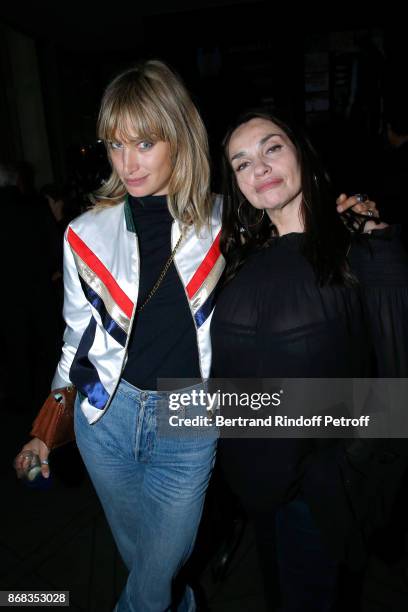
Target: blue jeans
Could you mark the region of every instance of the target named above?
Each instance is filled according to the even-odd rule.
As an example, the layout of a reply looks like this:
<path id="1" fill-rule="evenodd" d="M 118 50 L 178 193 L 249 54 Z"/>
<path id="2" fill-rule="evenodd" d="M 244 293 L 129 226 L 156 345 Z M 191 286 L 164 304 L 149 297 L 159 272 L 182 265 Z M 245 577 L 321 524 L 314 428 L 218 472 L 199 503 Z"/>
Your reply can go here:
<path id="1" fill-rule="evenodd" d="M 122 380 L 106 413 L 96 424 L 90 426 L 76 401 L 75 426 L 77 444 L 102 505 L 120 553 L 129 571 L 127 583 L 117 605 L 118 612 L 165 612 L 172 604 L 172 583 L 178 571 L 191 554 L 201 516 L 204 499 L 215 457 L 217 434 L 216 429 L 196 427 L 187 434 L 176 428 L 169 433 L 158 422 L 169 417 L 166 394 L 153 391 L 142 391 Z M 176 609 L 180 612 L 188 612 L 196 610 L 192 590 L 187 588 L 184 597 Z M 185 416 L 206 415 L 205 406 L 181 408 Z"/>

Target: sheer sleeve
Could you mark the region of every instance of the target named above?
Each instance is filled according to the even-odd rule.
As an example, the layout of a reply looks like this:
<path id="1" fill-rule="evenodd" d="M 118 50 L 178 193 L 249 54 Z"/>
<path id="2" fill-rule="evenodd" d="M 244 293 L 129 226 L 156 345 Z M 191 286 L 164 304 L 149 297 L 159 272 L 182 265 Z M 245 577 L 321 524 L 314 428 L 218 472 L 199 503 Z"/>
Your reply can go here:
<path id="1" fill-rule="evenodd" d="M 408 377 L 408 256 L 399 238 L 399 227 L 391 226 L 383 230 L 379 230 L 370 235 L 366 234 L 355 238 L 349 257 L 351 266 L 360 283 L 365 315 L 370 328 L 376 364 L 376 376 L 381 377 Z"/>

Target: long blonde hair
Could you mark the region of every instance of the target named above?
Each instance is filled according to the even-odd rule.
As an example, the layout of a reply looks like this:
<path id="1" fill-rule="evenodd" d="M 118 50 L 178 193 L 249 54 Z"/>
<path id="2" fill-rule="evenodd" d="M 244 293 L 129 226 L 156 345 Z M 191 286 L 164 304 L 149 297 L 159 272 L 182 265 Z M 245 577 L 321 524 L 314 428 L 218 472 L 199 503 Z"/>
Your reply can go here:
<path id="1" fill-rule="evenodd" d="M 180 78 L 162 62 L 157 60 L 148 60 L 118 75 L 108 86 L 103 95 L 97 125 L 98 137 L 106 143 L 116 139 L 130 140 L 136 133 L 139 138 L 152 138 L 169 142 L 173 168 L 170 179 L 168 199 L 169 209 L 174 218 L 183 224 L 194 225 L 197 231 L 207 224 L 211 213 L 212 201 L 210 189 L 210 173 L 208 155 L 208 141 L 205 127 L 196 107 Z M 115 205 L 124 199 L 127 190 L 112 166 L 112 172 L 108 180 L 90 197 L 96 208 Z"/>

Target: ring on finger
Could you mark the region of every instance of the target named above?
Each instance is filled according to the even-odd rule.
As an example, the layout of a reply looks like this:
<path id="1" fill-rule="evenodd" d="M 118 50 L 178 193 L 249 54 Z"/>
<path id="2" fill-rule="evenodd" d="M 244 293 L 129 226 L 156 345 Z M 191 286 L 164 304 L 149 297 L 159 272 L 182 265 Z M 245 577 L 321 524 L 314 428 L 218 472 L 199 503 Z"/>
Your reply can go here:
<path id="1" fill-rule="evenodd" d="M 367 194 L 360 193 L 356 193 L 355 196 L 358 202 L 361 203 L 362 203 L 368 200 L 369 199 Z"/>

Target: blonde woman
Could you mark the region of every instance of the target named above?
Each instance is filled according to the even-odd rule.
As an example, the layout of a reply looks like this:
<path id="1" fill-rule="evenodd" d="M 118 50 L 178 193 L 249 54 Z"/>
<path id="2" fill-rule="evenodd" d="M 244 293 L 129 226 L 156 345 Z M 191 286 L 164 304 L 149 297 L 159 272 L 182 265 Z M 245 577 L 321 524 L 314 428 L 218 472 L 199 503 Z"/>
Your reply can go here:
<path id="1" fill-rule="evenodd" d="M 225 265 L 219 249 L 220 201 L 210 196 L 207 134 L 200 116 L 179 78 L 162 62 L 148 61 L 117 76 L 104 92 L 98 122 L 98 135 L 106 144 L 112 168 L 111 177 L 94 196 L 94 208 L 71 222 L 64 238 L 65 330 L 63 351 L 52 385 L 52 390 L 74 384 L 78 391 L 75 415 L 76 440 L 129 573 L 127 584 L 117 605 L 117 611 L 161 612 L 173 605 L 179 610 L 195 610 L 193 592 L 187 588 L 180 601 L 173 601 L 172 586 L 175 575 L 191 553 L 214 460 L 216 444 L 216 431 L 196 429 L 192 435 L 160 435 L 159 424 L 164 395 L 157 390 L 157 379 L 206 379 L 209 375 L 211 356 L 209 329 L 216 286 Z M 36 437 L 22 449 L 38 452 L 43 463 L 43 475 L 48 476 L 48 447 Z M 186 406 L 182 414 L 206 414 L 205 407 Z M 343 203 L 346 208 L 357 203 L 354 197 Z"/>

